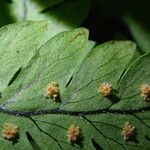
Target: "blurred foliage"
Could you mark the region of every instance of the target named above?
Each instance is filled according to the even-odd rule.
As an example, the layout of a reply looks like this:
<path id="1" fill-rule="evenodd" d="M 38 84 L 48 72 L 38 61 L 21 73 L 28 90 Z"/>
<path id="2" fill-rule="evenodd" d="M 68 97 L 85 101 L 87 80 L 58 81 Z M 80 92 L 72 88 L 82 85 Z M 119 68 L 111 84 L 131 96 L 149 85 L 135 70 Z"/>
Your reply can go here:
<path id="1" fill-rule="evenodd" d="M 149 19 L 150 13 L 149 11 L 150 7 L 150 1 L 148 0 L 140 1 L 142 0 L 122 0 L 124 1 L 116 0 L 43 0 L 0 0 L 0 26 L 6 25 L 6 24 L 22 20 L 41 20 L 45 19 L 49 21 L 50 26 L 53 28 L 54 34 L 66 30 L 75 28 L 81 26 L 88 28 L 90 31 L 90 39 L 99 42 L 97 43 L 102 43 L 111 40 L 130 40 L 134 41 L 138 44 L 139 52 L 140 54 L 149 51 L 150 45 L 150 23 Z"/>
<path id="2" fill-rule="evenodd" d="M 0 26 L 4 26 L 4 25 L 18 21 L 25 20 L 41 20 L 45 19 L 48 20 L 50 25 L 53 29 L 54 34 L 66 30 L 76 28 L 82 26 L 88 28 L 90 31 L 90 39 L 99 43 L 102 43 L 111 40 L 130 40 L 135 41 L 138 45 L 139 53 L 142 54 L 145 52 L 149 51 L 150 45 L 150 23 L 149 19 L 150 13 L 149 11 L 150 7 L 150 1 L 148 0 L 140 1 L 142 0 L 122 0 L 124 1 L 116 0 L 43 0 L 0 0 Z"/>
<path id="3" fill-rule="evenodd" d="M 18 21 L 27 20 L 44 20 L 46 19 L 53 30 L 57 35 L 57 33 L 65 30 L 72 29 L 79 27 L 83 21 L 87 18 L 89 12 L 90 6 L 90 0 L 47 0 L 43 1 L 39 0 L 14 0 L 10 3 L 9 1 L 9 3 L 5 1 L 1 2 L 3 6 L 3 2 L 9 11 L 7 11 L 4 7 L 4 10 L 0 9 L 1 14 L 7 14 L 8 16 L 12 16 L 13 21 L 9 21 L 9 19 L 7 16 L 3 16 L 3 18 L 1 18 L 0 22 L 4 22 L 6 20 L 8 21 L 2 24 L 2 25 Z"/>

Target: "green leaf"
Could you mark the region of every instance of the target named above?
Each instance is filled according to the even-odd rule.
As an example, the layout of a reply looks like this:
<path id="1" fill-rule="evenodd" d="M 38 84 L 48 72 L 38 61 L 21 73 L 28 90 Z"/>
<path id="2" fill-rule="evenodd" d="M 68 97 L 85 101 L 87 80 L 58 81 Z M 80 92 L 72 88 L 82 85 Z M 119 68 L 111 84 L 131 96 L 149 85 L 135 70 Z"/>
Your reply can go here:
<path id="1" fill-rule="evenodd" d="M 129 29 L 131 32 L 135 40 L 139 45 L 139 47 L 140 47 L 142 51 L 147 52 L 149 52 L 150 50 L 149 51 L 150 47 L 150 29 L 146 26 L 147 24 L 146 22 L 145 24 L 141 21 L 143 20 L 138 20 L 135 18 L 131 16 L 128 15 L 124 17 L 124 19 L 129 28 Z"/>
<path id="2" fill-rule="evenodd" d="M 143 84 L 149 84 L 150 82 L 150 54 L 146 54 L 140 58 L 133 64 L 131 66 L 125 74 L 124 77 L 120 81 L 119 94 L 120 92 L 121 101 L 112 108 L 130 109 L 139 109 L 145 107 L 150 106 L 150 104 L 149 104 L 143 100 L 143 97 L 141 96 L 140 89 Z M 129 102 L 130 100 L 131 104 Z"/>
<path id="3" fill-rule="evenodd" d="M 48 31 L 50 31 L 48 29 L 47 22 L 33 22 L 27 21 L 29 22 L 15 23 L 17 24 L 8 25 L 0 29 L 0 65 L 0 71 L 1 69 L 0 79 L 4 79 L 0 81 L 0 91 L 2 90 L 11 83 L 13 79 L 12 78 L 20 72 L 22 68 L 26 65 L 35 54 L 38 48 L 46 41 L 49 36 L 50 39 L 50 35 L 46 36 Z M 10 70 L 11 67 L 11 72 Z"/>
<path id="4" fill-rule="evenodd" d="M 149 61 L 150 55 L 148 54 L 137 60 L 131 66 L 130 64 L 135 52 L 136 46 L 133 42 L 127 41 L 111 41 L 91 49 L 92 45 L 88 43 L 88 32 L 85 28 L 80 28 L 75 30 L 63 32 L 58 34 L 46 42 L 43 43 L 41 47 L 37 48 L 35 53 L 26 64 L 12 84 L 4 89 L 1 94 L 0 105 L 0 130 L 3 130 L 3 124 L 6 122 L 16 124 L 19 128 L 19 136 L 18 141 L 10 141 L 0 136 L 1 149 L 50 149 L 54 150 L 61 149 L 70 150 L 83 149 L 85 150 L 106 149 L 110 150 L 115 149 L 121 150 L 142 149 L 148 150 L 149 146 L 150 131 L 149 128 L 149 103 L 143 100 L 139 92 L 136 100 L 131 97 L 140 90 L 138 87 L 145 82 L 149 85 Z M 67 132 L 71 124 L 77 125 L 82 129 L 83 141 L 82 140 L 73 145 L 68 141 Z M 50 98 L 46 99 L 44 95 L 45 93 L 46 86 L 53 81 L 57 82 L 59 85 L 60 101 L 58 102 Z M 134 139 L 127 141 L 123 140 L 122 132 L 122 128 L 126 122 L 129 122 L 136 127 L 136 135 L 134 135 Z M 104 82 L 111 84 L 115 95 L 107 98 L 98 93 L 99 84 Z M 132 83 L 132 91 L 131 91 L 125 87 Z M 15 45 L 12 45 L 12 51 L 16 51 Z M 123 99 L 129 96 L 129 100 L 125 100 Z M 2 28 L 0 33 L 5 33 Z M 0 77 L 0 81 L 2 81 L 4 77 Z M 0 47 L 0 54 L 2 51 L 2 47 Z M 22 59 L 27 57 L 24 54 Z M 12 69 L 8 67 L 8 72 Z M 137 82 L 133 82 L 139 78 L 140 78 Z M 2 43 L 6 43 L 4 39 Z"/>

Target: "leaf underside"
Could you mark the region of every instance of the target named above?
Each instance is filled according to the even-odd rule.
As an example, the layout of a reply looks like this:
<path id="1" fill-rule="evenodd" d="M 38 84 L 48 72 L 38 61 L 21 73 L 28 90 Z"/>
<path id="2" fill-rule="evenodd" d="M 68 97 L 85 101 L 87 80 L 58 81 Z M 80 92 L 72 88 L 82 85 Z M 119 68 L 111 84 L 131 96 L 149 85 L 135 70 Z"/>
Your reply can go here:
<path id="1" fill-rule="evenodd" d="M 0 89 L 1 93 L 0 104 L 0 130 L 3 130 L 3 123 L 8 122 L 13 123 L 19 127 L 19 139 L 14 143 L 0 136 L 1 149 L 50 149 L 54 150 L 61 149 L 69 150 L 80 149 L 90 150 L 101 149 L 107 150 L 118 149 L 118 150 L 143 149 L 148 150 L 150 146 L 150 118 L 149 116 L 150 104 L 144 100 L 140 93 L 140 86 L 145 83 L 150 84 L 150 54 L 146 54 L 131 64 L 130 63 L 134 55 L 136 48 L 135 44 L 129 41 L 111 41 L 103 44 L 91 50 L 88 49 L 88 30 L 81 28 L 75 30 L 63 32 L 58 34 L 52 38 L 47 39 L 45 35 L 47 31 L 47 26 L 45 22 L 25 22 L 6 26 L 0 30 L 0 81 Z M 84 138 L 83 143 L 71 145 L 68 141 L 67 133 L 68 127 L 73 124 L 80 126 Z M 60 101 L 56 102 L 53 100 L 44 96 L 46 87 L 49 83 L 56 81 L 59 85 Z M 129 122 L 135 126 L 137 134 L 133 140 L 128 141 L 124 141 L 121 132 L 125 122 Z M 114 96 L 107 98 L 98 92 L 99 83 L 108 83 L 112 85 L 114 91 L 116 91 Z"/>

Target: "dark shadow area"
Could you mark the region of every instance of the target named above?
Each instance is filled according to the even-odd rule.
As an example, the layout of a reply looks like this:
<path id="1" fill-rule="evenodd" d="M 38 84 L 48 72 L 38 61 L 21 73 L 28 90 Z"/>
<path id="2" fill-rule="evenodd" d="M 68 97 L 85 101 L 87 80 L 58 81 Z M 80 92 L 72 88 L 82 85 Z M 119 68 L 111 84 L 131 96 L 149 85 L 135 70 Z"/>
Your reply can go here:
<path id="1" fill-rule="evenodd" d="M 131 138 L 125 141 L 129 142 L 128 141 L 132 142 L 136 144 L 140 143 L 139 142 L 137 139 L 137 132 L 136 128 Z"/>
<path id="2" fill-rule="evenodd" d="M 45 1 L 41 0 L 31 0 L 38 3 L 41 5 L 43 6 L 41 7 L 45 7 L 45 9 L 48 8 L 49 8 L 49 10 L 53 9 L 53 7 L 56 7 L 56 9 L 58 5 L 59 6 L 62 4 L 67 2 L 69 0 L 43 0 Z M 70 0 L 70 1 L 71 1 L 72 0 Z M 43 9 L 43 10 L 44 10 L 44 9 Z"/>
<path id="3" fill-rule="evenodd" d="M 133 41 L 138 44 L 137 45 L 138 55 L 145 53 L 143 52 L 149 50 L 148 44 L 150 29 L 150 20 L 149 18 L 150 14 L 149 10 L 150 6 L 150 2 L 149 0 L 145 0 L 144 2 L 140 0 L 128 0 L 124 1 L 116 0 L 114 3 L 114 0 L 109 0 L 105 1 L 99 0 L 93 0 L 92 7 L 91 7 L 89 15 L 87 19 L 82 25 L 90 30 L 90 39 L 96 41 L 100 44 L 111 40 L 129 40 Z M 144 37 L 144 31 L 146 35 Z M 140 32 L 141 34 L 141 38 L 138 35 L 140 36 Z M 143 37 L 143 42 L 142 39 Z"/>
<path id="4" fill-rule="evenodd" d="M 14 145 L 18 143 L 19 141 L 19 137 L 20 139 L 19 134 L 20 133 L 18 133 L 15 138 L 9 139 L 10 143 L 11 141 L 13 146 Z"/>
<path id="5" fill-rule="evenodd" d="M 55 100 L 56 103 L 61 103 L 62 101 L 59 93 Z"/>
<path id="6" fill-rule="evenodd" d="M 138 144 L 139 142 L 136 137 L 136 135 L 130 139 L 130 141 L 135 143 Z"/>
<path id="7" fill-rule="evenodd" d="M 92 137 L 92 144 L 95 149 L 96 150 L 105 150 L 95 141 Z"/>
<path id="8" fill-rule="evenodd" d="M 22 68 L 19 68 L 13 76 L 11 80 L 9 81 L 8 86 L 9 86 L 14 82 L 21 72 Z"/>
<path id="9" fill-rule="evenodd" d="M 8 1 L 2 0 L 0 0 L 0 27 L 1 27 L 8 24 L 15 22 L 15 17 L 14 19 L 11 15 L 11 12 L 9 8 L 9 6 L 13 4 L 11 0 L 6 0 Z"/>
<path id="10" fill-rule="evenodd" d="M 80 26 L 83 21 L 87 18 L 90 6 L 90 0 L 63 0 L 51 1 L 33 0 L 34 1 L 42 6 L 44 8 L 38 13 L 49 15 L 54 18 L 60 22 L 72 27 L 76 27 Z"/>
<path id="11" fill-rule="evenodd" d="M 54 9 L 58 8 L 62 5 L 69 1 L 72 1 L 70 0 L 60 0 L 62 1 L 57 1 L 51 4 L 48 4 L 47 8 L 45 4 L 45 7 L 42 11 L 41 9 L 41 13 L 43 13 L 54 10 Z M 40 3 L 43 3 L 43 1 L 39 0 Z"/>
<path id="12" fill-rule="evenodd" d="M 83 134 L 81 132 L 81 134 L 76 141 L 72 142 L 71 145 L 74 146 L 76 145 L 80 147 L 81 150 L 84 146 L 83 142 L 84 138 Z"/>
<path id="13" fill-rule="evenodd" d="M 144 100 L 148 103 L 150 103 L 150 93 L 146 98 L 146 100 Z"/>
<path id="14" fill-rule="evenodd" d="M 11 3 L 12 3 L 12 0 L 6 0 L 6 2 Z"/>
<path id="15" fill-rule="evenodd" d="M 149 141 L 150 143 L 150 136 L 149 138 L 146 134 L 145 137 L 145 139 Z"/>
<path id="16" fill-rule="evenodd" d="M 114 89 L 113 89 L 111 94 L 108 96 L 107 95 L 108 101 L 109 99 L 112 103 L 112 105 L 120 101 L 120 97 L 118 95 L 118 91 Z"/>
<path id="17" fill-rule="evenodd" d="M 107 11 L 113 14 L 113 15 L 117 15 L 121 17 L 121 16 L 125 17 L 123 16 L 127 14 L 129 15 L 136 19 L 137 21 L 145 26 L 145 28 L 149 30 L 150 32 L 150 22 L 149 18 L 150 14 L 149 10 L 150 6 L 150 2 L 149 0 L 145 0 L 144 2 L 140 0 L 128 0 L 124 1 L 116 0 L 114 4 L 114 0 L 110 0 L 101 2 L 100 0 L 97 0 L 106 10 Z"/>
<path id="18" fill-rule="evenodd" d="M 62 102 L 59 92 L 57 96 L 55 99 L 51 99 L 57 103 L 61 103 Z M 50 99 L 50 97 L 46 96 L 45 97 L 46 99 Z"/>
<path id="19" fill-rule="evenodd" d="M 27 131 L 26 134 L 27 138 L 33 149 L 34 150 L 41 150 L 41 149 L 34 139 L 32 137 Z"/>
<path id="20" fill-rule="evenodd" d="M 117 39 L 118 40 L 123 40 L 127 39 L 129 40 L 133 40 L 133 39 L 127 27 L 122 21 L 120 18 L 120 16 L 111 12 L 108 12 L 106 9 L 108 8 L 103 6 L 103 2 L 99 1 L 93 1 L 93 4 L 90 10 L 90 11 L 89 15 L 87 19 L 82 25 L 90 30 L 90 39 L 99 42 L 97 43 L 102 43 L 108 41 Z M 116 4 L 115 2 L 114 4 Z"/>

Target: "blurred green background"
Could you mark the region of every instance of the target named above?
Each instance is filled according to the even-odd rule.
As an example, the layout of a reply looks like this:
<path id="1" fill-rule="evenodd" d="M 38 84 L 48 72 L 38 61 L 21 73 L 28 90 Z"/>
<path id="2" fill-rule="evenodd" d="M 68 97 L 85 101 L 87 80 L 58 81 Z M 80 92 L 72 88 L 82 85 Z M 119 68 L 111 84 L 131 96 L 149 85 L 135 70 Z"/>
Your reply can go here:
<path id="1" fill-rule="evenodd" d="M 138 46 L 139 52 L 141 54 L 150 50 L 150 5 L 150 0 L 143 0 L 145 1 L 137 0 L 121 0 L 123 1 L 117 0 L 0 0 L 0 25 L 1 27 L 8 24 L 24 20 L 42 20 L 46 19 L 50 25 L 51 28 L 53 28 L 53 35 L 65 30 L 73 29 L 79 27 L 84 27 L 90 29 L 90 40 L 96 41 L 98 43 L 102 43 L 111 40 L 131 40 L 136 42 Z"/>

